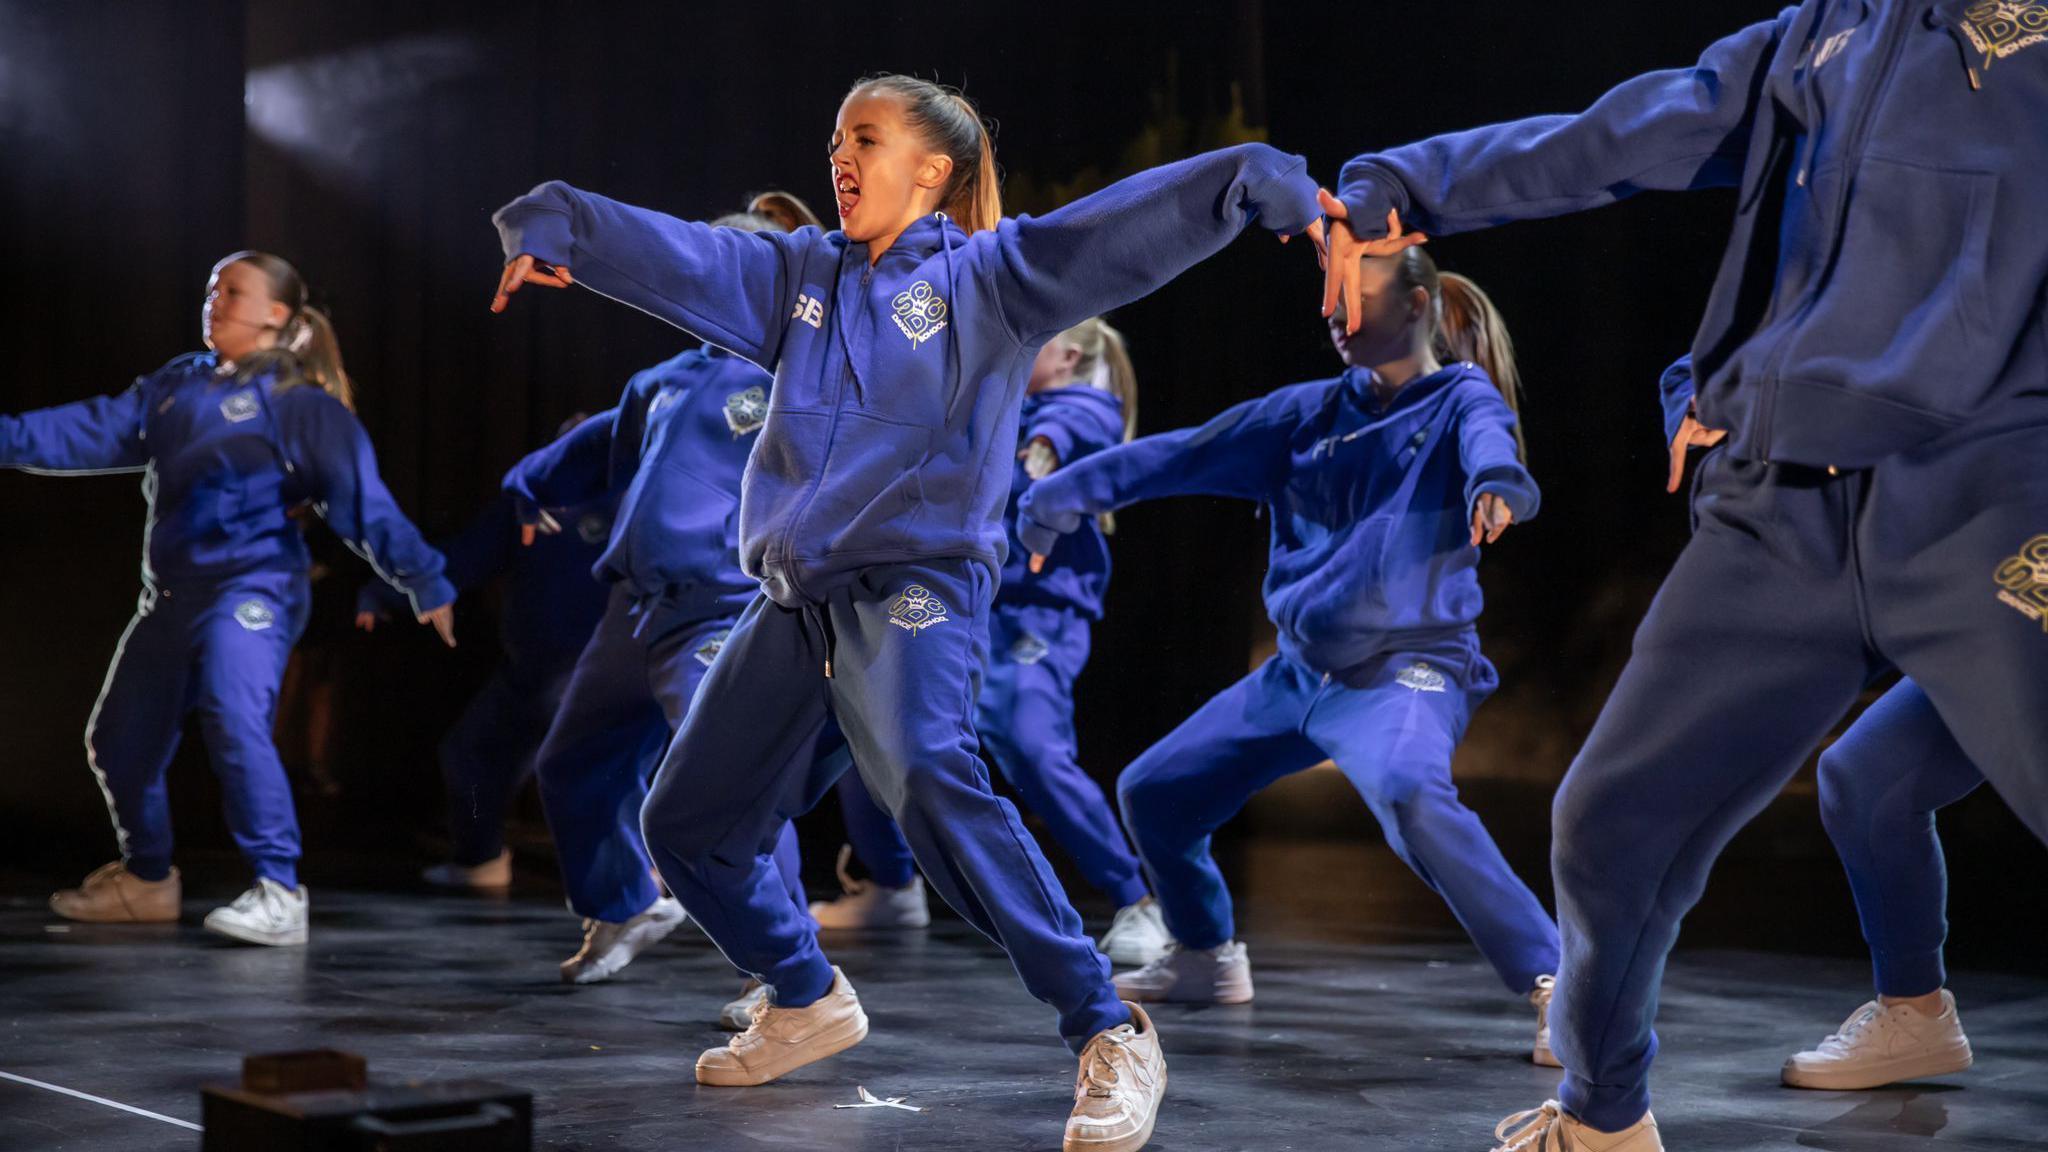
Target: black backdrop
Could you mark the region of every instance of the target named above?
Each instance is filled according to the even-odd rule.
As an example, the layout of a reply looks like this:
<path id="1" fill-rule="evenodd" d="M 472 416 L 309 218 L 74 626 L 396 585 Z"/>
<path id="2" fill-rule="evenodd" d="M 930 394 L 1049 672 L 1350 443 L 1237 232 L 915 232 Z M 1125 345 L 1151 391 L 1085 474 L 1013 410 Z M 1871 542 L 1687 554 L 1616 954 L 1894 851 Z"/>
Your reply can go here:
<path id="1" fill-rule="evenodd" d="M 450 529 L 487 497 L 502 470 L 573 411 L 608 406 L 628 373 L 679 348 L 681 334 L 587 293 L 526 293 L 505 318 L 485 312 L 499 258 L 488 211 L 545 176 L 684 214 L 713 215 L 772 185 L 827 203 L 825 144 L 839 95 L 863 71 L 905 70 L 964 84 L 994 119 L 1014 207 L 1041 210 L 1128 168 L 1255 132 L 1307 157 L 1326 182 L 1352 153 L 1490 119 L 1578 108 L 1635 71 L 1689 62 L 1714 37 L 1775 10 L 1766 0 L 1710 5 L 1294 5 L 1272 2 L 773 6 L 694 3 L 503 3 L 0 0 L 0 218 L 6 221 L 0 410 L 17 411 L 111 390 L 196 343 L 196 308 L 207 267 L 235 247 L 269 247 L 296 261 L 335 318 L 388 482 L 429 533 Z M 1683 503 L 1665 496 L 1655 376 L 1688 343 L 1732 204 L 1713 194 L 1647 198 L 1581 217 L 1438 241 L 1437 259 L 1486 285 L 1509 318 L 1525 367 L 1530 458 L 1547 492 L 1543 517 L 1488 551 L 1486 639 L 1506 686 L 1475 724 L 1460 777 L 1554 784 L 1598 710 L 1649 596 L 1685 537 Z M 0 474 L 0 863 L 56 876 L 105 860 L 111 843 L 77 737 L 133 597 L 142 506 L 132 477 L 60 480 Z M 1105 777 L 1245 668 L 1264 628 L 1257 598 L 1265 528 L 1244 505 L 1184 499 L 1123 515 L 1111 604 L 1081 696 L 1084 753 Z M 1331 372 L 1308 252 L 1257 235 L 1114 318 L 1132 338 L 1148 431 L 1184 425 L 1275 385 Z M 349 818 L 314 848 L 374 845 L 433 825 L 439 811 L 431 744 L 490 657 L 491 614 L 465 606 L 462 650 L 443 656 L 418 634 L 347 639 L 342 707 Z M 173 776 L 185 843 L 223 844 L 198 757 L 187 747 Z M 1993 807 L 1970 825 L 1989 852 L 2038 854 Z"/>

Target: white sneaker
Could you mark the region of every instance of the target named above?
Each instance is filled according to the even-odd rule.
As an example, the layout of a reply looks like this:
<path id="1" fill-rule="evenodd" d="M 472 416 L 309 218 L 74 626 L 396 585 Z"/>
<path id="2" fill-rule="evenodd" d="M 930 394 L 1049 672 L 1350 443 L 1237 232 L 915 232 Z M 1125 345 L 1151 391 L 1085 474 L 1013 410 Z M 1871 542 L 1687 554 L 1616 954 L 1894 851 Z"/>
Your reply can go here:
<path id="1" fill-rule="evenodd" d="M 563 981 L 580 985 L 603 981 L 625 967 L 640 953 L 658 943 L 687 921 L 686 912 L 677 900 L 660 897 L 646 910 L 621 924 L 586 918 L 584 943 L 579 952 L 559 965 Z"/>
<path id="2" fill-rule="evenodd" d="M 825 930 L 901 930 L 925 928 L 930 924 L 929 907 L 922 878 L 914 874 L 909 885 L 895 888 L 853 878 L 848 871 L 853 849 L 845 844 L 838 855 L 837 870 L 844 893 L 835 900 L 810 903 L 809 911 L 819 928 Z"/>
<path id="3" fill-rule="evenodd" d="M 1098 948 L 1115 964 L 1136 966 L 1149 964 L 1163 956 L 1174 939 L 1164 923 L 1158 902 L 1150 895 L 1137 902 L 1118 910 L 1109 929 L 1099 941 Z"/>
<path id="4" fill-rule="evenodd" d="M 1167 1084 L 1167 1069 L 1153 1024 L 1140 1005 L 1126 1002 L 1132 1014 L 1132 1022 L 1096 1034 L 1082 1051 L 1075 1087 L 1075 1103 L 1065 1129 L 1062 1152 L 1135 1152 L 1150 1140 Z"/>
<path id="5" fill-rule="evenodd" d="M 260 878 L 256 885 L 226 906 L 212 910 L 204 920 L 205 930 L 248 943 L 275 946 L 304 945 L 308 937 L 309 896 L 304 886 L 289 890 L 272 879 Z"/>
<path id="6" fill-rule="evenodd" d="M 1859 1090 L 1958 1072 L 1971 1068 L 1974 1054 L 1960 1024 L 1952 994 L 1941 991 L 1942 1012 L 1934 1017 L 1906 1005 L 1885 1006 L 1877 1000 L 1864 1004 L 1814 1050 L 1800 1052 L 1787 1059 L 1781 1078 L 1787 1086 L 1828 1090 Z"/>
<path id="7" fill-rule="evenodd" d="M 766 986 L 757 980 L 750 978 L 745 982 L 740 996 L 724 1005 L 719 1016 L 719 1027 L 731 1031 L 743 1031 L 751 1025 L 754 1005 L 766 999 L 767 995 Z"/>
<path id="8" fill-rule="evenodd" d="M 1114 980 L 1120 996 L 1131 1001 L 1235 1004 L 1249 1002 L 1254 996 L 1246 946 L 1234 940 L 1209 950 L 1188 950 L 1171 941 L 1164 955 L 1141 968 L 1117 974 Z"/>
<path id="9" fill-rule="evenodd" d="M 704 1051 L 695 1065 L 695 1076 L 699 1084 L 718 1086 L 751 1086 L 770 1082 L 798 1068 L 823 1059 L 855 1045 L 868 1033 L 868 1022 L 854 990 L 836 965 L 833 982 L 826 994 L 813 1004 L 800 1008 L 779 1008 L 765 994 L 752 1006 L 749 1026 L 724 1046 Z"/>
<path id="10" fill-rule="evenodd" d="M 1496 1127 L 1495 1138 L 1500 1142 L 1492 1152 L 1662 1152 L 1663 1146 L 1654 1116 L 1648 1113 L 1626 1129 L 1612 1133 L 1598 1131 L 1563 1112 L 1558 1102 L 1552 1099 L 1536 1109 L 1510 1115 Z"/>
<path id="11" fill-rule="evenodd" d="M 511 853 L 509 847 L 493 858 L 475 866 L 466 866 L 451 862 L 437 864 L 424 870 L 420 876 L 426 883 L 438 887 L 456 889 L 501 889 L 509 887 L 512 879 Z"/>
<path id="12" fill-rule="evenodd" d="M 1549 1068 L 1563 1068 L 1550 1047 L 1551 1031 L 1548 1016 L 1553 997 L 1555 981 L 1551 974 L 1538 977 L 1528 999 L 1537 1011 L 1537 1029 L 1531 1057 L 1533 1064 Z"/>

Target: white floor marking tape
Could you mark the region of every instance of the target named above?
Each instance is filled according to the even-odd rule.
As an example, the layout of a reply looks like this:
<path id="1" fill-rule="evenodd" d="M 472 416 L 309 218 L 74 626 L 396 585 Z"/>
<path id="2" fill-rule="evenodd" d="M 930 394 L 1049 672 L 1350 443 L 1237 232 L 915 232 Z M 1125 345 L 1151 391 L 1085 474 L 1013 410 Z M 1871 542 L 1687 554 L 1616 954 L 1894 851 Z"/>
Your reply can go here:
<path id="1" fill-rule="evenodd" d="M 72 1089 L 0 1071 L 0 1079 L 18 1083 L 99 1104 L 133 1114 L 194 1131 L 203 1131 L 202 1126 L 188 1121 L 164 1115 Z"/>

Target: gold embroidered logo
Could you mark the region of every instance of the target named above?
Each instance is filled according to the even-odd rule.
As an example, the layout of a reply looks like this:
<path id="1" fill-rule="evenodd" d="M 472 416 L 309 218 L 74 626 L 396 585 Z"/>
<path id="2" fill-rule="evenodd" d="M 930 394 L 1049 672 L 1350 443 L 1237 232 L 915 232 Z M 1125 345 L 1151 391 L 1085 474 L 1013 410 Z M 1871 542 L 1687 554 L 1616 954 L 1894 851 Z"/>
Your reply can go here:
<path id="1" fill-rule="evenodd" d="M 2048 631 L 2048 533 L 2030 539 L 2017 555 L 2005 560 L 1996 571 L 1995 579 L 2000 588 L 1998 595 L 2000 600 L 2029 618 L 2041 622 L 2044 631 Z"/>
<path id="2" fill-rule="evenodd" d="M 1965 10 L 1961 30 L 1974 47 L 1984 55 L 1984 64 L 1987 71 L 1993 63 L 2048 40 L 2048 3 L 2041 0 L 1986 0 Z"/>
<path id="3" fill-rule="evenodd" d="M 949 618 L 947 608 L 932 591 L 921 584 L 908 585 L 889 610 L 890 622 L 914 635 L 926 628 L 946 622 Z"/>

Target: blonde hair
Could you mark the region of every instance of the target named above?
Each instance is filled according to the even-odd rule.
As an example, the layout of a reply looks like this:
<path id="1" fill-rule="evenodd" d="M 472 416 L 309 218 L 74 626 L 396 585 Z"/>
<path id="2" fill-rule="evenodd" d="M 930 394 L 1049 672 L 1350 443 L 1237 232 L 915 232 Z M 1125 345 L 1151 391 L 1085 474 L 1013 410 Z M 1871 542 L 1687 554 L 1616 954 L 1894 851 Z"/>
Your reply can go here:
<path id="1" fill-rule="evenodd" d="M 956 88 L 901 74 L 875 74 L 854 84 L 848 95 L 866 92 L 892 94 L 903 103 L 906 122 L 933 149 L 952 159 L 953 170 L 940 194 L 940 208 L 970 234 L 994 228 L 1002 215 L 1000 179 L 992 141 L 993 130 L 970 100 Z"/>
<path id="2" fill-rule="evenodd" d="M 326 313 L 307 304 L 308 288 L 298 269 L 279 256 L 258 250 L 243 250 L 223 258 L 212 268 L 215 276 L 233 264 L 247 264 L 265 275 L 271 297 L 291 309 L 285 323 L 278 329 L 275 345 L 243 360 L 245 371 L 278 364 L 280 388 L 312 382 L 353 412 L 354 408 L 353 384 L 346 372 L 334 328 Z"/>
<path id="3" fill-rule="evenodd" d="M 1123 422 L 1123 440 L 1128 443 L 1136 436 L 1138 404 L 1137 378 L 1123 334 L 1099 317 L 1094 317 L 1056 335 L 1051 342 L 1073 346 L 1079 353 L 1073 374 L 1112 394 L 1120 403 Z M 1097 521 L 1105 534 L 1115 534 L 1114 513 L 1102 513 Z"/>
<path id="4" fill-rule="evenodd" d="M 1440 360 L 1473 362 L 1488 374 L 1516 419 L 1517 450 L 1526 461 L 1526 447 L 1521 426 L 1521 383 L 1512 339 L 1501 315 L 1489 297 L 1474 281 L 1460 274 L 1439 271 L 1433 259 L 1419 246 L 1407 248 L 1397 259 L 1397 280 L 1404 290 L 1422 287 L 1431 299 L 1432 344 Z"/>

